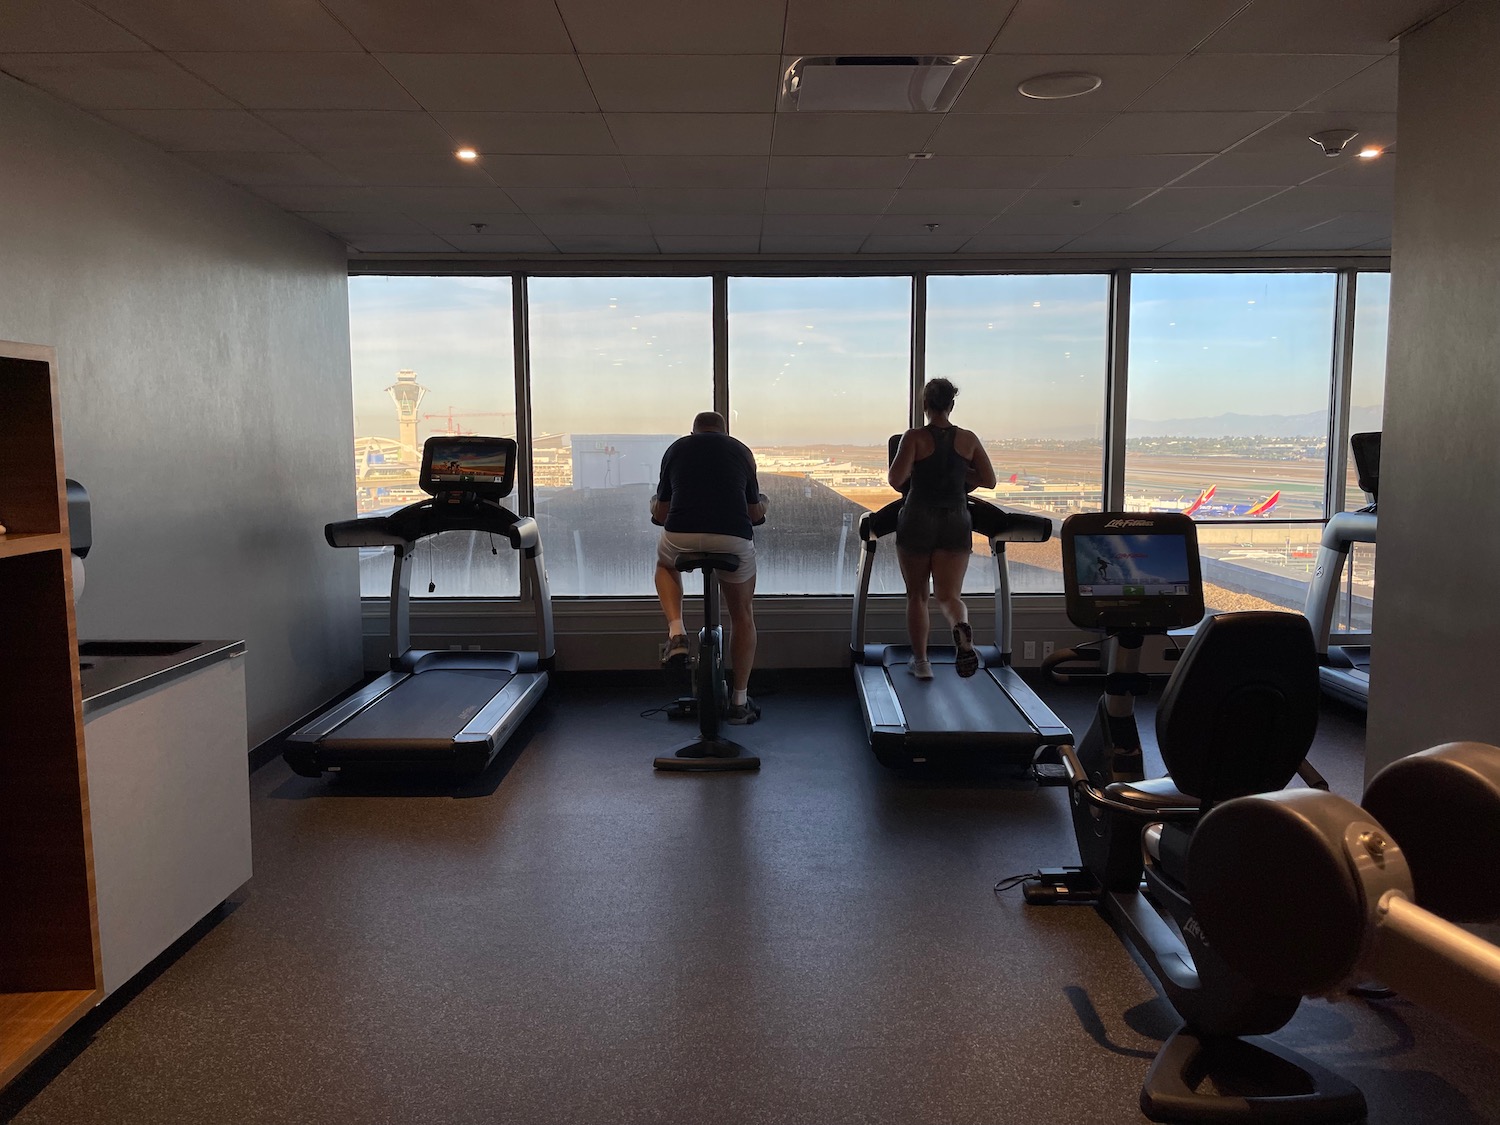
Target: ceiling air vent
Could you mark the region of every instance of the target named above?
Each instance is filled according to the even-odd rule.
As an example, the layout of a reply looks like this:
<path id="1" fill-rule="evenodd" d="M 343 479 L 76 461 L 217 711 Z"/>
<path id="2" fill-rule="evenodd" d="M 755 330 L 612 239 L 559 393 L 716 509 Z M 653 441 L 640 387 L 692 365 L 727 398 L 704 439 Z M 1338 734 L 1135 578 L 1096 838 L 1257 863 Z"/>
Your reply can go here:
<path id="1" fill-rule="evenodd" d="M 806 57 L 795 59 L 784 70 L 779 103 L 781 111 L 816 112 L 945 112 L 952 106 L 978 62 L 980 55 L 918 56 L 845 56 Z"/>

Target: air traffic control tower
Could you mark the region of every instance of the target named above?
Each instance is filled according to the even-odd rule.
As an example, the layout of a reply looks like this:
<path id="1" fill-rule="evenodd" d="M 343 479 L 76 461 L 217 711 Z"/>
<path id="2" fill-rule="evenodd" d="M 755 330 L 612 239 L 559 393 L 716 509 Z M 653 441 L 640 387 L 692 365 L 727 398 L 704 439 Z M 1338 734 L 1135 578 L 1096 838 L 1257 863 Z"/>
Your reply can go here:
<path id="1" fill-rule="evenodd" d="M 399 439 L 404 457 L 409 448 L 420 461 L 421 449 L 417 438 L 418 408 L 428 389 L 417 382 L 416 372 L 410 370 L 399 370 L 397 374 L 395 383 L 385 389 L 398 407 Z"/>

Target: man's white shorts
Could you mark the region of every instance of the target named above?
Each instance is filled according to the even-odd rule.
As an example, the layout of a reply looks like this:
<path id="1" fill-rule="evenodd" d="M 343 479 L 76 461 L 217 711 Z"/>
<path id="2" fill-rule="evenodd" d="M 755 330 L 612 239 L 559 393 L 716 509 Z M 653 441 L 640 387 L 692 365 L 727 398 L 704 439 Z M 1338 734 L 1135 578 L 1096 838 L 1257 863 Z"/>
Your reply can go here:
<path id="1" fill-rule="evenodd" d="M 707 533 L 690 533 L 663 531 L 658 544 L 658 562 L 669 569 L 674 569 L 677 558 L 682 554 L 705 552 L 732 554 L 739 558 L 739 568 L 734 571 L 717 571 L 720 583 L 737 584 L 750 580 L 757 573 L 753 540 L 723 534 Z"/>

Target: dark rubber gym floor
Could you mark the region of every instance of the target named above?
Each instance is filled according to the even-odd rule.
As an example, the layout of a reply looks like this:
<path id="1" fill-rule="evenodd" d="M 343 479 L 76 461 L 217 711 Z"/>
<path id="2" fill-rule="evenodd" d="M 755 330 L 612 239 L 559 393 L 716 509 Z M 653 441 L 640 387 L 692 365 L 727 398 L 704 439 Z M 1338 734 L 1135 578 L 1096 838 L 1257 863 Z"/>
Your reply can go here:
<path id="1" fill-rule="evenodd" d="M 1167 1007 L 1100 917 L 1087 907 L 1023 908 L 1019 893 L 992 894 L 997 878 L 1074 859 L 1063 791 L 982 774 L 903 777 L 883 770 L 868 751 L 848 673 L 757 677 L 764 719 L 739 735 L 765 762 L 760 774 L 654 775 L 651 757 L 691 731 L 640 712 L 665 697 L 654 681 L 564 679 L 482 781 L 455 788 L 412 778 L 311 782 L 273 761 L 252 777 L 256 876 L 234 902 L 154 967 L 123 1003 L 111 1001 L 0 1098 L 0 1118 L 25 1123 L 617 1123 L 1114 1123 L 1139 1121 L 1138 1088 L 1159 1042 L 1174 1025 Z M 1436 1018 L 1401 1002 L 1307 1002 L 1279 1039 L 1359 1083 L 1378 1123 L 1463 1125 L 1500 1116 L 1500 1065 Z M 1363 731 L 1356 716 L 1328 707 L 1315 760 L 1342 793 L 1359 796 Z M 1066 723 L 1085 726 L 1096 689 L 1040 687 Z"/>

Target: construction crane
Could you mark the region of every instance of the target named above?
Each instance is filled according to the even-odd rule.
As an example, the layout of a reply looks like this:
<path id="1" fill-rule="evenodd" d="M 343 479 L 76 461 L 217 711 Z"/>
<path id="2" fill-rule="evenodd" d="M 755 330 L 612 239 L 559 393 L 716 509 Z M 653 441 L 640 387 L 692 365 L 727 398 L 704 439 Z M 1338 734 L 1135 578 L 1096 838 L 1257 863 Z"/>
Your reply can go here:
<path id="1" fill-rule="evenodd" d="M 515 419 L 515 411 L 469 411 L 457 412 L 450 406 L 446 414 L 422 414 L 423 420 L 439 419 L 445 421 L 447 429 L 437 430 L 435 434 L 457 435 L 472 434 L 477 431 L 463 429 L 458 423 L 459 419 L 483 417 L 499 417 Z"/>

